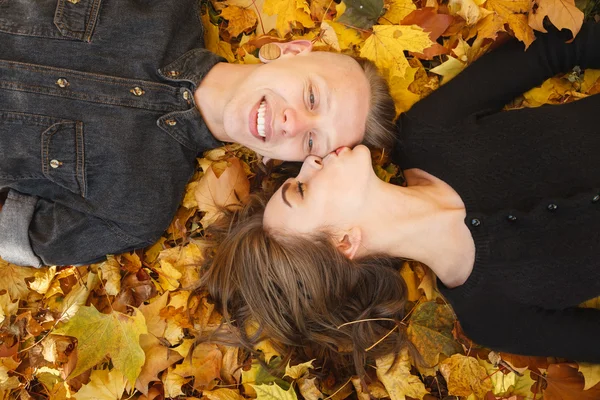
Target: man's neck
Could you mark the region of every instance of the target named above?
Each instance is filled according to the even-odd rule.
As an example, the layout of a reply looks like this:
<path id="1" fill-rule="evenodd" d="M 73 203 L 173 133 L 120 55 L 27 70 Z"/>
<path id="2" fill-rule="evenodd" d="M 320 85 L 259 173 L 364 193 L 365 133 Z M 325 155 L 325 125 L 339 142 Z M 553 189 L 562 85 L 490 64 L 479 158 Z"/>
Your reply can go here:
<path id="1" fill-rule="evenodd" d="M 234 95 L 240 84 L 258 65 L 246 65 L 240 64 L 218 63 L 211 69 L 201 82 L 194 94 L 196 105 L 202 116 L 208 128 L 216 139 L 225 142 L 231 142 L 232 140 L 227 134 L 224 127 L 224 111 L 227 104 Z"/>

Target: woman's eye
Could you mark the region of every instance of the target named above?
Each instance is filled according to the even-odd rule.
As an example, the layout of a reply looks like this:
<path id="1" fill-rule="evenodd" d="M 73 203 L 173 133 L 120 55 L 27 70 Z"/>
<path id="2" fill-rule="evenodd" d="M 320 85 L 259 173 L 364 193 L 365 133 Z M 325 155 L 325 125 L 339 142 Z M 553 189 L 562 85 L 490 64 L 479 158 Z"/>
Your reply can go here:
<path id="1" fill-rule="evenodd" d="M 302 182 L 298 181 L 297 182 L 297 190 L 300 194 L 303 199 L 304 196 L 304 184 Z"/>
<path id="2" fill-rule="evenodd" d="M 309 89 L 309 99 L 311 111 L 313 108 L 314 110 L 315 98 L 312 86 Z"/>

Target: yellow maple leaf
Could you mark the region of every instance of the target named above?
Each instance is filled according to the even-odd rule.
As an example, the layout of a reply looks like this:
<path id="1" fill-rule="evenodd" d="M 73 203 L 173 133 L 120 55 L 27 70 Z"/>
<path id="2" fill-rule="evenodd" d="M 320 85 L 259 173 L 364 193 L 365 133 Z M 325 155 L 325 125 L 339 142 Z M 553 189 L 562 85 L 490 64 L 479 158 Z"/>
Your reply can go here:
<path id="1" fill-rule="evenodd" d="M 183 362 L 175 367 L 174 373 L 183 377 L 194 377 L 194 388 L 203 388 L 210 384 L 211 381 L 219 377 L 222 359 L 222 354 L 216 344 L 206 343 L 199 343 Z"/>
<path id="2" fill-rule="evenodd" d="M 251 9 L 242 8 L 237 6 L 228 6 L 221 11 L 221 16 L 228 21 L 228 25 L 226 29 L 233 37 L 236 37 L 243 32 L 250 31 L 257 25 L 257 17 L 255 12 Z"/>
<path id="3" fill-rule="evenodd" d="M 162 380 L 164 387 L 165 394 L 165 398 L 176 398 L 185 394 L 182 390 L 182 386 L 188 383 L 192 379 L 190 378 L 184 377 L 174 372 L 176 367 L 170 367 L 167 371 L 167 373 L 162 375 Z"/>
<path id="4" fill-rule="evenodd" d="M 108 256 L 106 261 L 98 264 L 97 265 L 101 279 L 106 280 L 104 284 L 104 289 L 108 295 L 116 295 L 120 292 L 121 286 L 121 276 L 120 271 L 121 267 L 118 261 L 112 256 Z"/>
<path id="5" fill-rule="evenodd" d="M 485 6 L 487 9 L 494 12 L 504 20 L 514 32 L 516 37 L 523 42 L 527 48 L 535 39 L 533 29 L 529 26 L 526 13 L 530 11 L 532 5 L 529 0 L 488 0 Z"/>
<path id="6" fill-rule="evenodd" d="M 585 382 L 584 390 L 590 389 L 599 383 L 600 383 L 600 364 L 593 364 L 580 362 L 579 365 L 579 371 L 583 374 Z"/>
<path id="7" fill-rule="evenodd" d="M 429 37 L 429 33 L 418 26 L 414 25 L 409 26 L 389 25 L 373 25 L 373 33 L 365 42 L 360 53 L 361 57 L 369 59 L 375 63 L 381 70 L 388 71 L 389 77 L 396 76 L 403 78 L 409 65 L 408 61 L 404 55 L 404 51 L 422 52 L 433 44 Z"/>
<path id="8" fill-rule="evenodd" d="M 298 23 L 306 28 L 310 28 L 314 27 L 314 22 L 311 18 L 310 13 L 310 8 L 307 2 L 303 0 L 288 0 L 284 1 L 278 0 L 265 0 L 263 7 L 264 12 L 269 15 L 277 15 L 277 22 L 276 29 L 279 35 L 282 37 L 286 36 L 292 29 L 292 24 Z"/>
<path id="9" fill-rule="evenodd" d="M 441 83 L 444 84 L 448 82 L 462 71 L 466 66 L 466 64 L 453 57 L 449 57 L 445 62 L 429 71 L 442 76 L 443 78 Z"/>
<path id="10" fill-rule="evenodd" d="M 547 32 L 543 26 L 543 19 L 547 16 L 552 24 L 559 29 L 570 29 L 574 38 L 577 35 L 583 23 L 584 17 L 584 13 L 576 7 L 574 0 L 535 0 L 538 5 L 537 9 L 529 14 L 529 23 L 533 28 L 542 32 Z"/>
<path id="11" fill-rule="evenodd" d="M 377 372 L 377 376 L 386 389 L 389 395 L 391 400 L 405 400 L 407 396 L 414 398 L 421 399 L 428 393 L 422 381 L 417 376 L 410 374 L 411 364 L 406 347 L 401 352 L 396 363 L 392 365 L 394 359 L 394 355 L 390 354 L 376 360 Z"/>
<path id="12" fill-rule="evenodd" d="M 409 110 L 421 97 L 409 90 L 409 86 L 414 82 L 415 75 L 419 68 L 408 67 L 406 70 L 405 76 L 401 78 L 397 76 L 393 76 L 389 79 L 390 91 L 395 103 L 396 113 L 398 115 Z"/>
<path id="13" fill-rule="evenodd" d="M 124 377 L 120 372 L 115 369 L 109 370 L 92 370 L 90 377 L 90 382 L 82 386 L 75 396 L 76 400 L 118 400 L 122 398 L 126 387 L 126 382 Z"/>
<path id="14" fill-rule="evenodd" d="M 392 25 L 399 25 L 404 18 L 413 11 L 416 10 L 416 7 L 412 0 L 387 0 L 383 2 L 386 10 L 383 16 L 379 18 L 378 23 L 385 25 L 391 24 Z"/>
<path id="15" fill-rule="evenodd" d="M 65 324 L 51 333 L 55 334 L 75 337 L 78 341 L 77 350 L 77 365 L 69 376 L 74 377 L 96 365 L 102 361 L 106 355 L 110 354 L 114 367 L 124 374 L 131 384 L 135 382 L 144 363 L 145 355 L 139 343 L 139 336 L 148 332 L 142 312 L 137 312 L 132 316 L 113 311 L 111 314 L 102 314 L 93 307 L 81 307 L 75 315 Z"/>
<path id="16" fill-rule="evenodd" d="M 220 214 L 220 207 L 235 207 L 245 200 L 249 196 L 250 185 L 245 171 L 241 161 L 236 158 L 229 158 L 226 163 L 226 168 L 219 177 L 215 172 L 214 164 L 206 172 L 195 189 L 195 196 L 199 210 L 206 212 L 201 221 L 203 227 L 207 227 L 219 218 Z"/>
<path id="17" fill-rule="evenodd" d="M 150 382 L 159 381 L 158 374 L 183 358 L 181 355 L 165 346 L 153 334 L 145 334 L 140 336 L 140 344 L 145 354 L 145 361 L 134 387 L 145 395 L 148 395 L 148 386 Z"/>
<path id="18" fill-rule="evenodd" d="M 476 398 L 484 398 L 487 392 L 492 391 L 492 385 L 485 368 L 479 365 L 477 359 L 459 354 L 455 354 L 440 363 L 440 371 L 448 384 L 448 393 L 452 395 L 461 396 L 468 396 L 474 393 Z"/>
<path id="19" fill-rule="evenodd" d="M 450 0 L 448 4 L 449 10 L 451 15 L 457 15 L 463 18 L 466 22 L 468 26 L 474 25 L 482 18 L 491 12 L 484 9 L 480 8 L 478 4 L 473 0 Z"/>
<path id="20" fill-rule="evenodd" d="M 29 288 L 35 291 L 40 294 L 46 294 L 50 287 L 51 283 L 53 279 L 56 274 L 56 265 L 51 267 L 44 267 L 35 272 L 34 276 L 35 280 L 29 283 Z"/>
<path id="21" fill-rule="evenodd" d="M 337 43 L 340 51 L 351 49 L 355 46 L 361 44 L 363 40 L 360 35 L 356 30 L 334 21 L 328 21 L 322 23 L 332 28 L 336 35 Z"/>
<path id="22" fill-rule="evenodd" d="M 27 267 L 23 267 L 12 264 L 0 259 L 0 290 L 6 290 L 10 296 L 12 300 L 22 299 L 26 299 L 29 292 L 25 279 L 34 277 L 37 269 Z"/>
<path id="23" fill-rule="evenodd" d="M 205 45 L 207 49 L 225 58 L 228 62 L 232 63 L 235 61 L 235 57 L 232 51 L 230 43 L 221 40 L 219 34 L 219 28 L 211 23 L 208 14 L 206 14 L 201 17 L 202 18 L 202 22 L 205 32 L 204 39 L 205 37 Z"/>

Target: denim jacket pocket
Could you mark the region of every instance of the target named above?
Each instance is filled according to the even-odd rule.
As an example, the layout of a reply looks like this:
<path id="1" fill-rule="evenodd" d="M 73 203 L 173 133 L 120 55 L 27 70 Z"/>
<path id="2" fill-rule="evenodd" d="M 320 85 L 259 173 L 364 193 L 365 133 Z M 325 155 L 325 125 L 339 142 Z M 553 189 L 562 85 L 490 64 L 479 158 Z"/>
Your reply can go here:
<path id="1" fill-rule="evenodd" d="M 90 42 L 97 21 L 102 0 L 12 0 L 5 2 L 0 0 L 0 31 L 12 34 L 59 39 L 76 40 Z"/>
<path id="2" fill-rule="evenodd" d="M 82 122 L 68 120 L 39 115 L 4 111 L 0 111 L 0 142 L 4 144 L 0 150 L 0 181 L 17 181 L 25 179 L 46 179 L 80 196 L 86 197 L 86 185 L 83 128 Z"/>

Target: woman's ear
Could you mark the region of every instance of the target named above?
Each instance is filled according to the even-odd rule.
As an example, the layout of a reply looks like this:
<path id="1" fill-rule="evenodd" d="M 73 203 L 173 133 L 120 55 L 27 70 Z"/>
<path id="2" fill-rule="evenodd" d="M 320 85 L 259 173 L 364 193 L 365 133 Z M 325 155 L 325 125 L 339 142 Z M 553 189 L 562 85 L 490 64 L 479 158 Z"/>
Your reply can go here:
<path id="1" fill-rule="evenodd" d="M 259 51 L 259 58 L 264 64 L 275 60 L 283 56 L 293 56 L 306 53 L 312 51 L 312 42 L 308 40 L 296 40 L 282 43 L 272 42 L 262 46 Z"/>
<path id="2" fill-rule="evenodd" d="M 336 240 L 336 245 L 337 249 L 343 253 L 348 259 L 352 259 L 355 257 L 358 250 L 362 242 L 362 236 L 360 228 L 354 227 L 349 230 L 340 233 L 339 237 Z"/>

